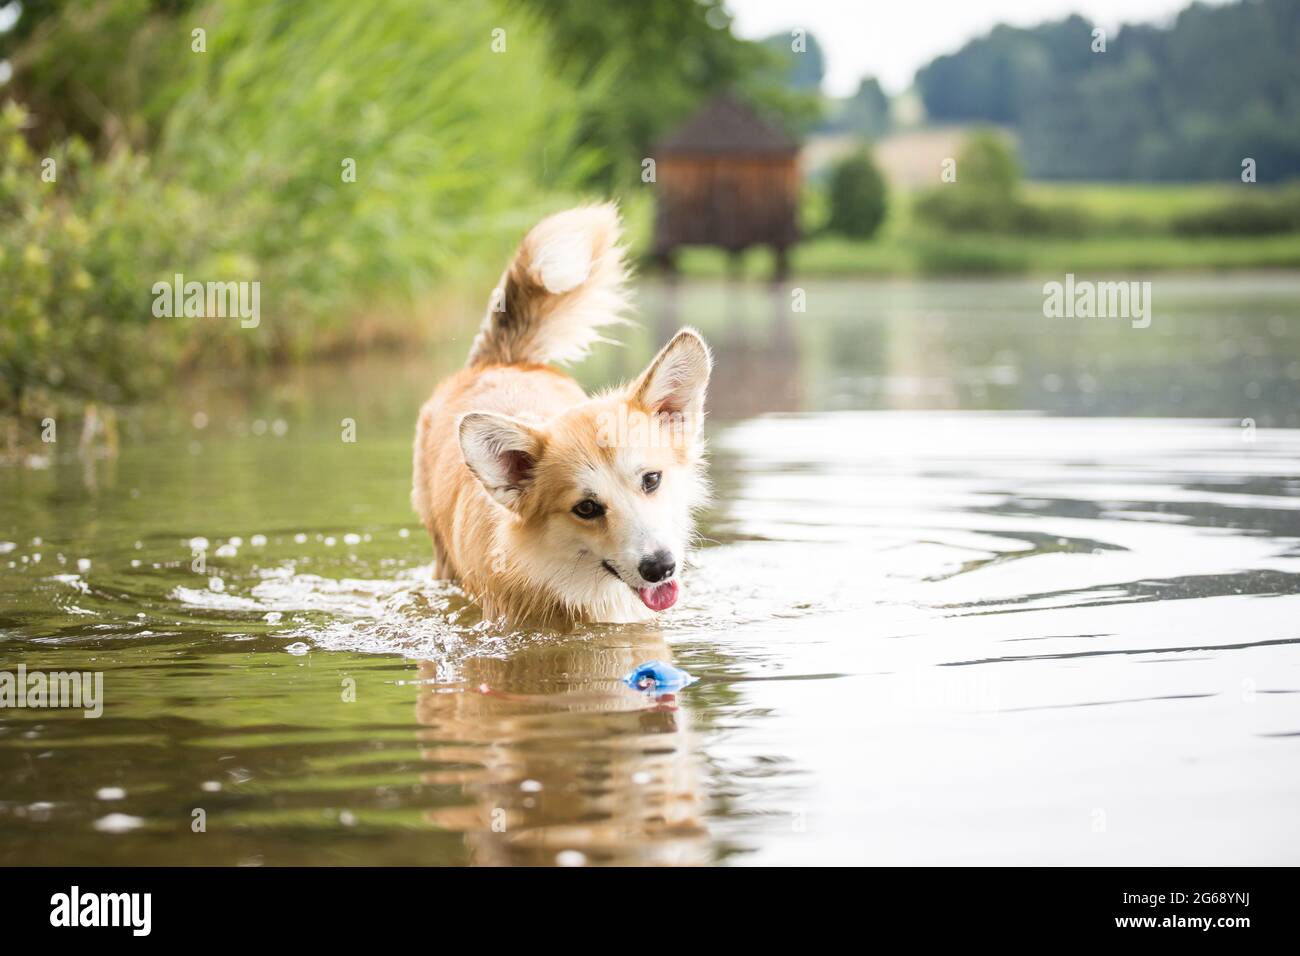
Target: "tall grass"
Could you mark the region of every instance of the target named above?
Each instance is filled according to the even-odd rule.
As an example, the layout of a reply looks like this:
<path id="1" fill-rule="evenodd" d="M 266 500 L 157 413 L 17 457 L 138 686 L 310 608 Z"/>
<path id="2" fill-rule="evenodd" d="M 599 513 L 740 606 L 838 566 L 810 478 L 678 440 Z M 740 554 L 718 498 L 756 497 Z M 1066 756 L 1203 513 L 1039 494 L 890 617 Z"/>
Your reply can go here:
<path id="1" fill-rule="evenodd" d="M 130 15 L 150 37 L 148 78 L 159 88 L 121 101 L 150 104 L 149 135 L 100 138 L 98 155 L 77 139 L 31 147 L 31 118 L 12 108 L 0 130 L 0 414 L 33 435 L 42 416 L 92 401 L 125 402 L 162 384 L 180 367 L 336 352 L 357 340 L 353 318 L 364 313 L 369 337 L 382 314 L 391 337 L 414 342 L 429 311 L 420 301 L 470 286 L 483 302 L 510 248 L 534 219 L 571 201 L 600 157 L 577 145 L 571 91 L 548 67 L 545 33 L 528 11 L 486 0 L 441 4 L 415 0 L 318 0 L 290 5 L 231 0 L 184 8 L 167 25 L 142 15 L 148 5 L 108 0 L 121 36 L 130 37 Z M 255 329 L 233 320 L 153 317 L 152 286 L 178 273 L 191 282 L 260 282 L 261 322 Z M 41 159 L 46 152 L 58 162 L 58 179 L 43 183 Z M 126 140 L 149 144 L 151 154 L 128 150 Z M 78 4 L 58 14 L 80 18 L 88 8 Z M 192 30 L 203 30 L 203 50 L 195 50 Z"/>
<path id="2" fill-rule="evenodd" d="M 263 286 L 262 345 L 310 353 L 323 337 L 338 334 L 352 307 L 378 294 L 418 296 L 466 271 L 481 280 L 484 262 L 498 269 L 507 248 L 536 216 L 564 201 L 596 158 L 576 150 L 567 92 L 546 69 L 543 31 L 526 13 L 479 0 L 445 5 L 406 0 L 373 5 L 336 0 L 287 5 L 241 1 L 208 7 L 198 20 L 207 30 L 207 53 L 180 50 L 180 93 L 161 130 L 159 167 L 212 199 L 220 207 L 232 272 L 250 262 Z M 504 52 L 493 52 L 493 30 L 504 30 Z M 344 162 L 355 163 L 355 182 L 344 181 Z"/>

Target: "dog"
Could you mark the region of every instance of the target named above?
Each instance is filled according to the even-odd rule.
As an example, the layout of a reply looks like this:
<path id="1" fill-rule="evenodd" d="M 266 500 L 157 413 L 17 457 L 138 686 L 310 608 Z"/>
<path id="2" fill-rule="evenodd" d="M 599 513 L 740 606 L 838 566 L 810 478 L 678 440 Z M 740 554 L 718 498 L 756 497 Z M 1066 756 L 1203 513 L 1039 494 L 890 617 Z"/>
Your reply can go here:
<path id="1" fill-rule="evenodd" d="M 591 397 L 570 377 L 548 364 L 581 359 L 609 326 L 624 322 L 626 273 L 617 208 L 606 204 L 571 209 L 542 220 L 525 236 L 495 290 L 465 367 L 440 384 L 420 411 L 415 442 L 412 503 L 433 541 L 436 576 L 456 580 L 489 619 L 567 628 L 580 623 L 624 623 L 648 619 L 676 604 L 695 513 L 708 496 L 701 428 L 712 357 L 704 340 L 691 328 L 678 331 L 634 381 Z"/>

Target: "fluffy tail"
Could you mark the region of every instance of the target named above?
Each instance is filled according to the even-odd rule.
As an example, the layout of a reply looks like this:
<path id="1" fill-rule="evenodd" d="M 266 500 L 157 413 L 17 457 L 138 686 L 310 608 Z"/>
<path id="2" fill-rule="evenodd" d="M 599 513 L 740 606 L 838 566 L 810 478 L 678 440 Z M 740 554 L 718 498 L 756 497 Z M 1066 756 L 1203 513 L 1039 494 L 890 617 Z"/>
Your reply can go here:
<path id="1" fill-rule="evenodd" d="M 612 203 L 570 209 L 540 221 L 525 237 L 491 298 L 485 320 L 471 348 L 468 365 L 564 362 L 581 358 L 593 343 L 601 341 L 600 327 L 625 321 L 620 313 L 627 307 L 624 286 L 626 278 L 618 212 Z"/>

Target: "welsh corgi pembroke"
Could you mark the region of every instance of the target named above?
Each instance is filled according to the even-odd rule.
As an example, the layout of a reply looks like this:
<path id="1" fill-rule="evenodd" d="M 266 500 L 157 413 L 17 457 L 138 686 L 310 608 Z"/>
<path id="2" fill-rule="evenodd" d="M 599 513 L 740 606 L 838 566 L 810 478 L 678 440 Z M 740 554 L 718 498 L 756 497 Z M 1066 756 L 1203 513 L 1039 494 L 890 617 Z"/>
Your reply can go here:
<path id="1" fill-rule="evenodd" d="M 413 505 L 433 540 L 436 576 L 457 580 L 490 619 L 564 627 L 579 623 L 643 621 L 677 603 L 687 547 L 693 535 L 693 514 L 707 496 L 701 430 L 712 356 L 701 336 L 691 329 L 680 330 L 634 381 L 590 397 L 567 375 L 547 363 L 577 360 L 602 339 L 601 328 L 624 321 L 626 273 L 616 207 L 605 204 L 571 209 L 542 220 L 525 236 L 493 294 L 465 366 L 438 386 L 420 411 L 414 451 Z"/>

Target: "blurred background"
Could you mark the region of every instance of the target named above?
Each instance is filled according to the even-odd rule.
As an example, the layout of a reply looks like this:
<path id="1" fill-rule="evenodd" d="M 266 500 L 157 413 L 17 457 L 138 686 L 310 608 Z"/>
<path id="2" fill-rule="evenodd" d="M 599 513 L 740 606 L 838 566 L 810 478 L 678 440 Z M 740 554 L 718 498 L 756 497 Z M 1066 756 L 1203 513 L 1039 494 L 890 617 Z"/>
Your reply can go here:
<path id="1" fill-rule="evenodd" d="M 16 0 L 0 5 L 0 446 L 12 453 L 39 437 L 43 419 L 93 420 L 112 435 L 120 412 L 203 369 L 275 368 L 372 352 L 432 351 L 470 329 L 510 248 L 537 217 L 580 200 L 613 196 L 623 205 L 633 252 L 649 275 L 666 266 L 688 279 L 787 276 L 796 282 L 916 277 L 1297 268 L 1300 264 L 1300 97 L 1300 6 L 1291 0 L 1196 4 L 923 3 L 884 15 L 839 4 L 660 0 L 650 5 L 477 0 L 452 6 L 400 0 L 376 8 L 343 0 L 298 4 L 177 0 Z M 153 284 L 179 272 L 189 279 L 261 282 L 261 324 L 153 317 Z"/>

